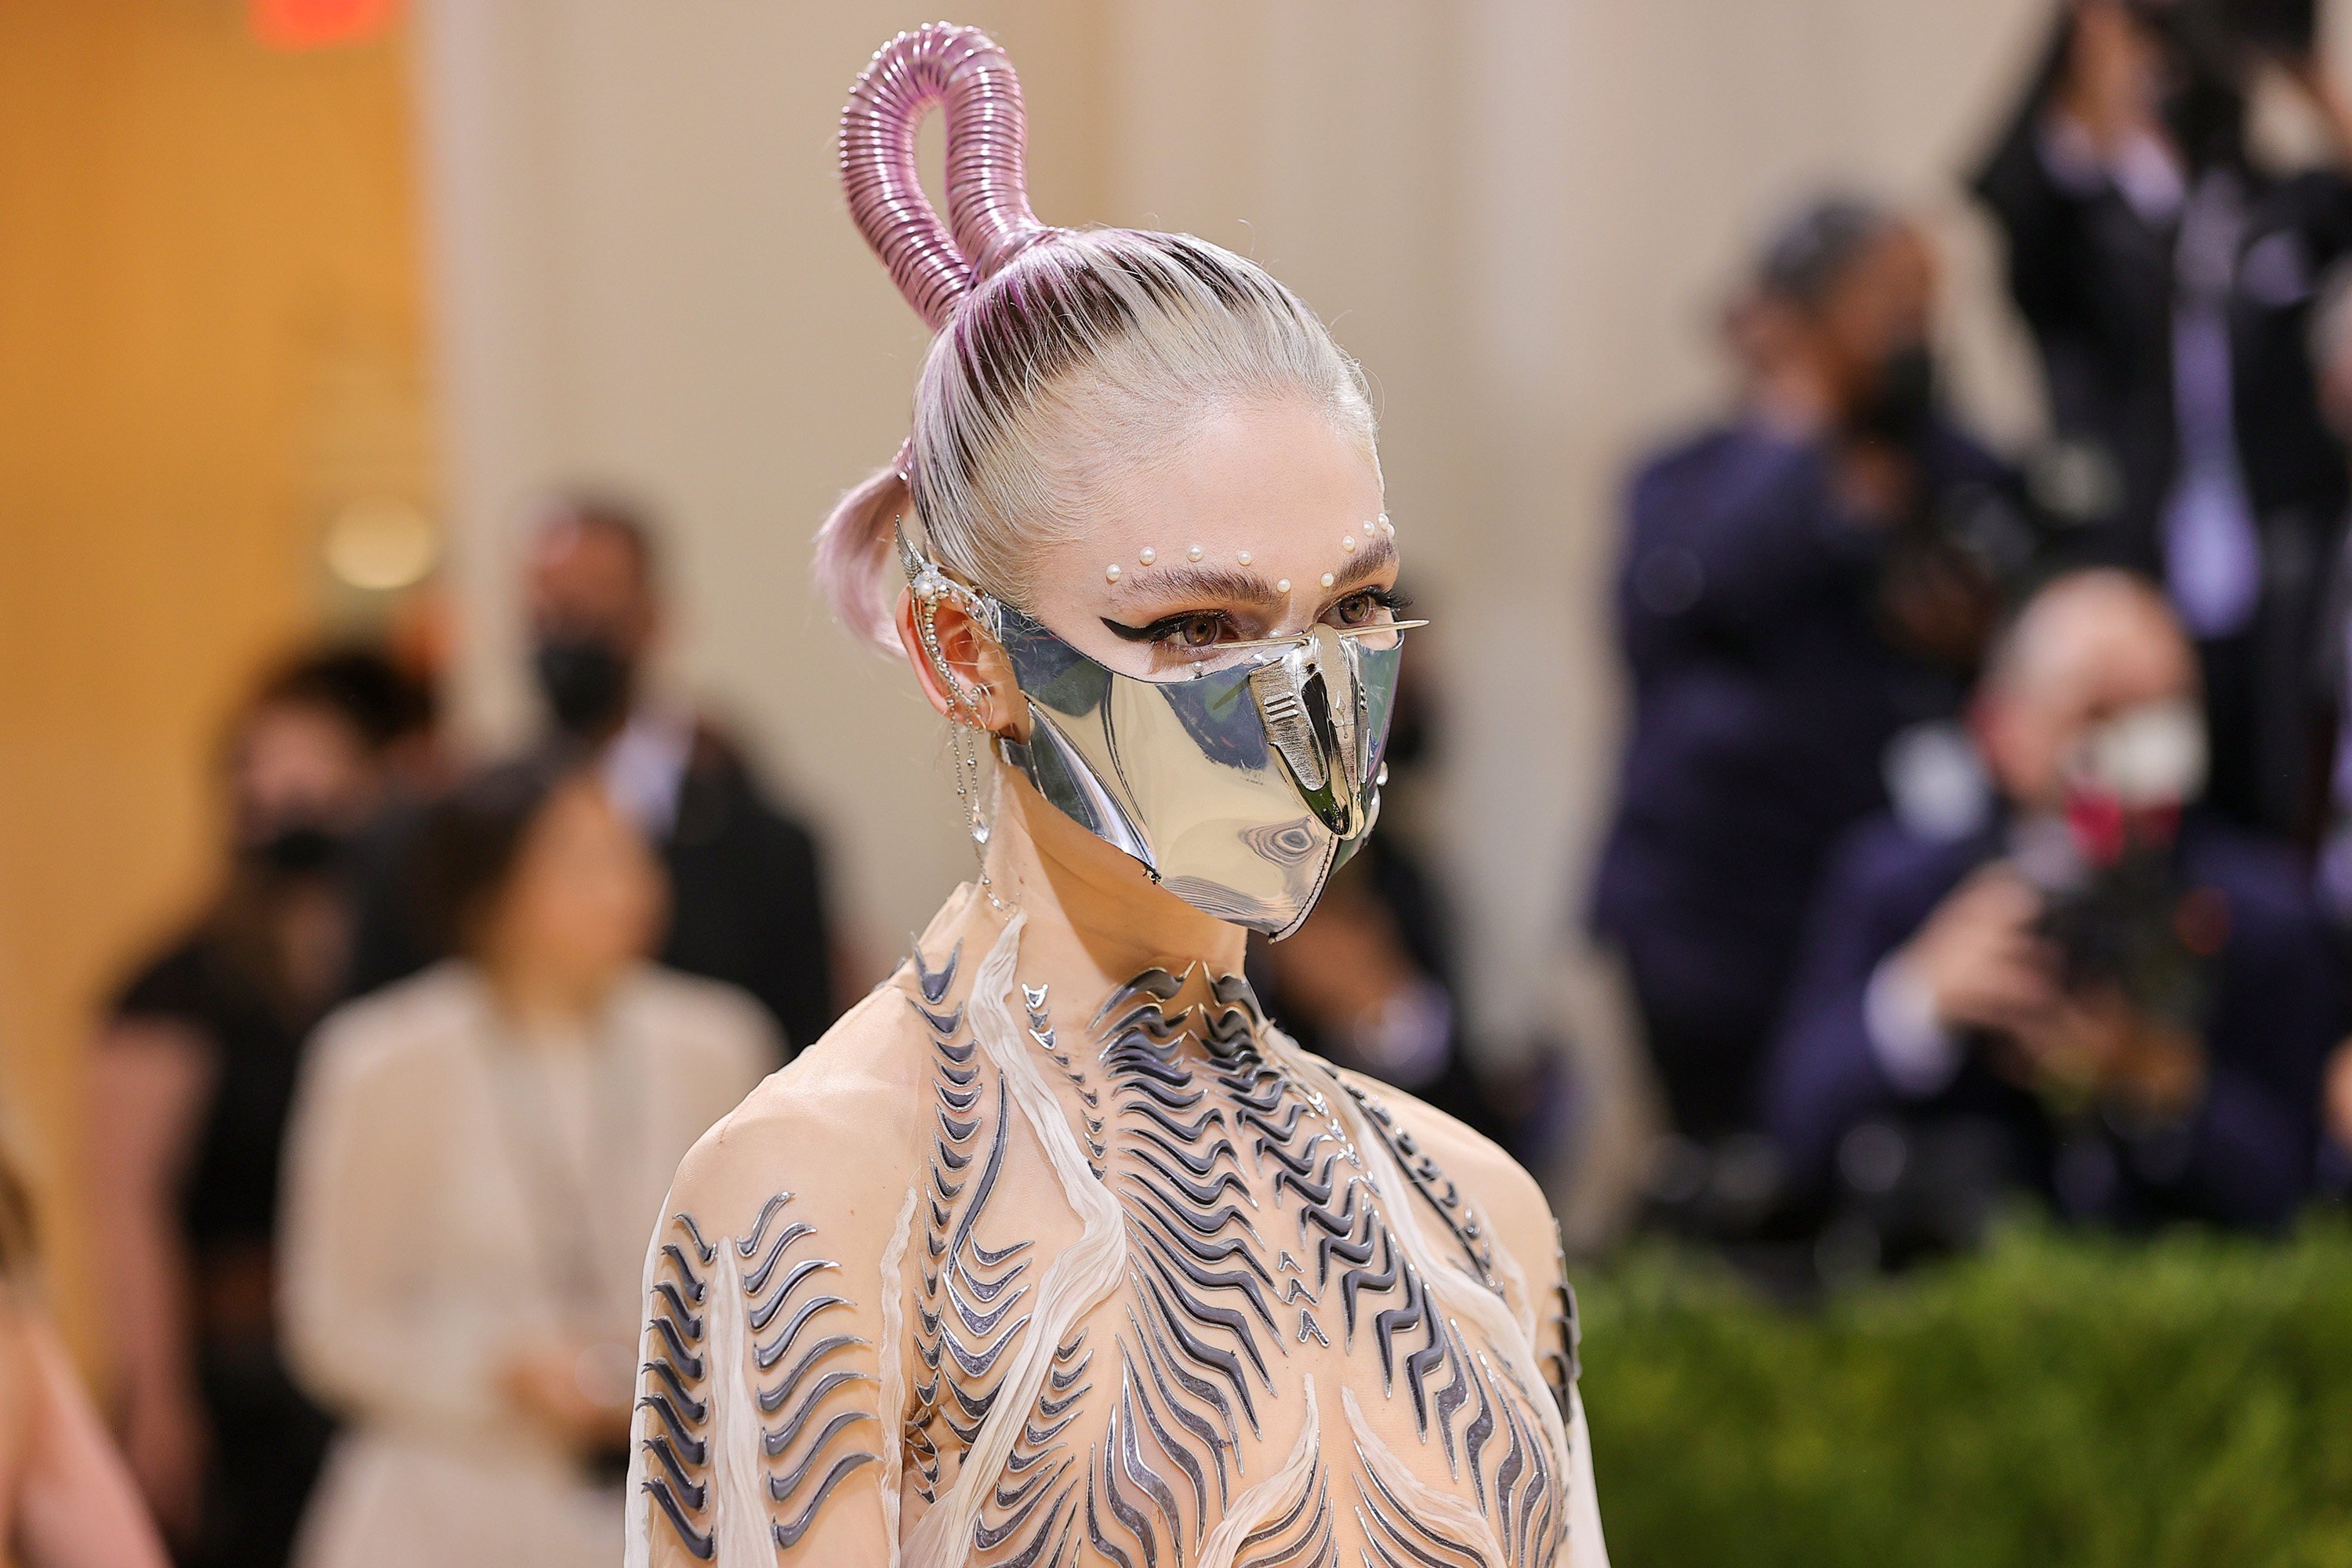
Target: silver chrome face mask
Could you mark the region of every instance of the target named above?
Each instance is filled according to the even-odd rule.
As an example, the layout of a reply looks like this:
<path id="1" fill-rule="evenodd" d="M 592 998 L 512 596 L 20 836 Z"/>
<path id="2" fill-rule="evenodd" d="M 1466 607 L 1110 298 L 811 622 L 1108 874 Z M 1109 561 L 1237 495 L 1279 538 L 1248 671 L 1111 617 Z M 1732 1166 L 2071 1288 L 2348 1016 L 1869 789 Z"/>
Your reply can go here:
<path id="1" fill-rule="evenodd" d="M 1331 872 L 1358 848 L 1377 818 L 1384 748 L 1401 659 L 1402 627 L 1331 628 L 1247 646 L 1234 662 L 1162 682 L 1120 674 L 1086 656 L 1016 609 L 991 602 L 996 631 L 1010 658 L 1032 721 L 1027 743 L 1000 736 L 997 753 L 1069 818 L 1141 863 L 1156 882 L 1208 914 L 1281 939 L 1305 921 Z"/>

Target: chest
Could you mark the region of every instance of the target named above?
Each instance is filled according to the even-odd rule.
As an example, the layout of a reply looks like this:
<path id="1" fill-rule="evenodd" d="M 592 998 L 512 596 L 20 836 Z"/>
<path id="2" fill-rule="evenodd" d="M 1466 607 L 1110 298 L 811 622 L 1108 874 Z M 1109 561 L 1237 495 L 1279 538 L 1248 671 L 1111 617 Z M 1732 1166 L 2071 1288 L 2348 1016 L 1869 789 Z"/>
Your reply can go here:
<path id="1" fill-rule="evenodd" d="M 935 1135 L 922 1194 L 903 1433 L 910 1508 L 971 1512 L 974 1563 L 1140 1563 L 1217 1561 L 1222 1536 L 1246 1535 L 1252 1562 L 1549 1563 L 1564 1521 L 1558 1448 L 1540 1379 L 1493 1325 L 1504 1309 L 1493 1247 L 1475 1210 L 1402 1126 L 1333 1077 L 1270 1055 L 1245 986 L 1147 974 L 1073 1031 L 1057 1023 L 1044 990 L 1024 991 L 1022 1046 L 1052 1089 L 1086 1173 L 1116 1204 L 1117 1285 L 1080 1315 L 1056 1314 L 1051 1274 L 1070 1210 L 1040 1135 L 958 1011 L 931 1011 Z"/>

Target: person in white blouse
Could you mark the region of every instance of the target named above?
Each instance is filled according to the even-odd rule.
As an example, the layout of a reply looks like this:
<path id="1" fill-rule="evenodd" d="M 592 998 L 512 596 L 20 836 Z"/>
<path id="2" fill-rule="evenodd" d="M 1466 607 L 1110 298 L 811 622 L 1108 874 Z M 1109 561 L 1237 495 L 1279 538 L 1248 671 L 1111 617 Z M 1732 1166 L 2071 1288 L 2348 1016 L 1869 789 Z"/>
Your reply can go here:
<path id="1" fill-rule="evenodd" d="M 664 891 L 654 858 L 578 762 L 543 757 L 487 772 L 441 806 L 420 855 L 420 893 L 461 956 L 348 1006 L 320 1026 L 289 1131 L 282 1310 L 290 1363 L 310 1391 L 348 1422 L 304 1525 L 297 1560 L 307 1568 L 421 1564 L 563 1568 L 617 1560 L 642 1251 L 679 1157 L 780 1058 L 766 1016 L 744 993 L 656 967 L 644 958 L 660 928 Z"/>

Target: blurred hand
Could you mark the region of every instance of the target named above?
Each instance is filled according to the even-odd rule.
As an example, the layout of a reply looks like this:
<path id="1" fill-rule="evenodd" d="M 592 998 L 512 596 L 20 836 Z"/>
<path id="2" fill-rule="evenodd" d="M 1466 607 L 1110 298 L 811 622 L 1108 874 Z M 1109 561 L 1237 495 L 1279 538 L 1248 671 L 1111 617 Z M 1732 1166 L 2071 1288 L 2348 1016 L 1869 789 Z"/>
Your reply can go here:
<path id="1" fill-rule="evenodd" d="M 585 1457 L 609 1452 L 627 1442 L 632 1408 L 626 1385 L 612 1390 L 584 1386 L 583 1367 L 606 1349 L 578 1338 L 562 1337 L 520 1350 L 510 1356 L 501 1374 L 501 1385 L 511 1405 L 574 1453 Z"/>
<path id="2" fill-rule="evenodd" d="M 2341 1147 L 2352 1151 L 2352 1037 L 2337 1045 L 2326 1068 L 2323 1112 L 2326 1130 Z"/>
<path id="3" fill-rule="evenodd" d="M 1852 514 L 1874 528 L 1889 528 L 1913 510 L 1918 489 L 1918 465 L 1910 452 L 1877 438 L 1843 439 L 1834 443 L 1834 477 L 1840 499 Z"/>
<path id="4" fill-rule="evenodd" d="M 1982 653 L 1998 609 L 1998 592 L 1987 574 L 1956 550 L 1937 543 L 1896 552 L 1879 580 L 1878 606 L 1895 640 L 1906 648 L 1955 670 L 1971 669 Z"/>
<path id="5" fill-rule="evenodd" d="M 2118 0 L 2078 0 L 2065 70 L 2055 96 L 2059 110 L 2080 125 L 2102 153 L 2110 153 L 2135 132 L 2163 133 L 2152 112 L 2157 62 L 2152 46 Z"/>
<path id="6" fill-rule="evenodd" d="M 2059 1000 L 2051 956 L 2032 928 L 2042 907 L 2040 896 L 2011 867 L 1997 862 L 1977 870 L 1940 904 L 1916 935 L 1900 952 L 1899 960 L 1932 996 L 1938 1020 L 1948 1027 L 2012 1033 L 2054 1008 Z"/>
<path id="7" fill-rule="evenodd" d="M 2036 1088 L 2064 1096 L 2116 1100 L 2147 1115 L 2171 1116 L 2187 1111 L 2201 1096 L 2204 1079 L 2204 1052 L 2194 1037 L 2138 1013 L 2118 989 L 2107 987 L 2084 994 L 2063 996 L 2048 1010 L 2021 1021 L 2010 1036 Z"/>
<path id="8" fill-rule="evenodd" d="M 194 1390 L 179 1378 L 138 1378 L 127 1391 L 122 1430 L 122 1448 L 127 1464 L 165 1536 L 175 1542 L 193 1541 L 201 1520 L 203 1489 L 210 1446 L 209 1430 Z"/>

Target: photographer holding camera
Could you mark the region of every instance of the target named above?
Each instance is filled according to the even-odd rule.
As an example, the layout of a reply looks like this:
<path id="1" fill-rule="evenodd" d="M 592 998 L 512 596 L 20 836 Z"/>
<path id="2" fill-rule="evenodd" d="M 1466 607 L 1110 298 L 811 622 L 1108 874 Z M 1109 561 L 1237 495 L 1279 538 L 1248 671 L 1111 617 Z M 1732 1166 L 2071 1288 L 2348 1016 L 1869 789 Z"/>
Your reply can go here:
<path id="1" fill-rule="evenodd" d="M 2199 652 L 2212 747 L 2211 806 L 2241 824 L 2309 839 L 2325 797 L 2326 713 L 2311 703 L 2306 672 L 2323 637 L 2322 604 L 2347 501 L 2345 464 L 2317 407 L 2306 331 L 2318 281 L 2352 247 L 2352 110 L 2315 57 L 2315 0 L 2071 0 L 2059 16 L 2047 54 L 1975 187 L 2009 241 L 2009 288 L 2040 352 L 2053 431 L 2042 499 L 2077 523 L 2075 559 L 2126 565 L 2163 581 Z M 2282 82 L 2311 106 L 2339 167 L 2287 171 L 2269 167 L 2248 144 L 2249 98 L 2264 82 Z"/>
<path id="2" fill-rule="evenodd" d="M 1677 1132 L 1703 1146 L 1756 1129 L 1756 1077 L 1815 879 L 1836 837 L 1885 803 L 1888 747 L 1909 727 L 1953 716 L 1987 623 L 2003 536 L 2024 527 L 2002 498 L 2007 471 L 1940 410 L 1930 341 L 1934 260 L 1922 234 L 1895 214 L 1854 199 L 1818 200 L 1771 236 L 1725 323 L 1743 389 L 1732 416 L 1652 458 L 1634 478 L 1616 604 L 1634 697 L 1618 808 L 1596 882 L 1591 916 L 1598 936 L 1622 953 Z"/>
<path id="3" fill-rule="evenodd" d="M 2059 576 L 2031 597 L 1997 642 L 1970 717 L 2006 810 L 1981 832 L 1935 841 L 1885 821 L 1858 831 L 1825 879 L 1769 1078 L 1772 1127 L 1792 1165 L 1832 1194 L 1832 1211 L 1865 1220 L 1894 1252 L 1967 1246 L 2002 1192 L 2038 1189 L 2069 1217 L 2133 1226 L 2187 1216 L 2245 1227 L 2274 1227 L 2291 1216 L 2311 1184 L 2323 1057 L 2343 1028 L 2341 1001 L 2321 920 L 2290 854 L 2195 811 L 2206 756 L 2192 650 L 2160 593 L 2134 574 L 2102 568 Z"/>

